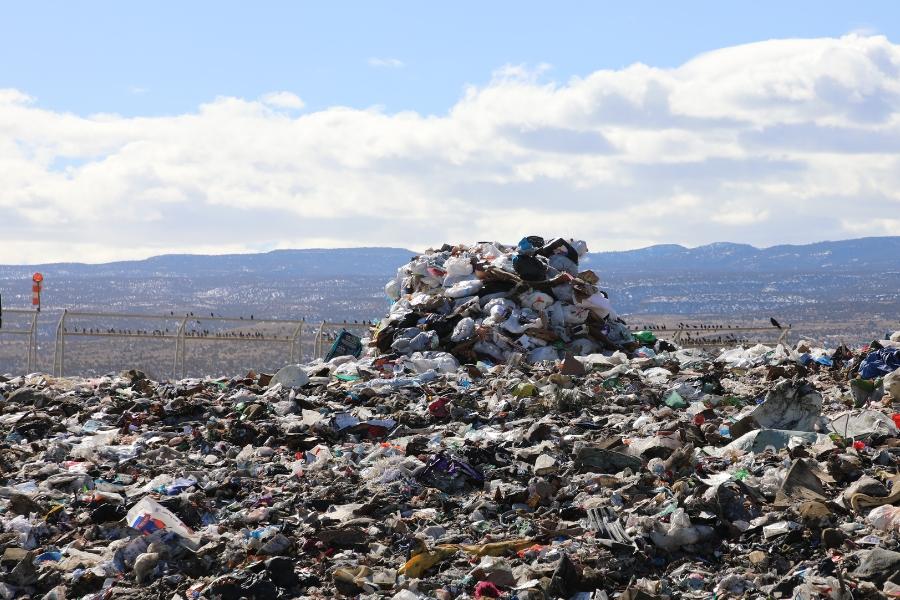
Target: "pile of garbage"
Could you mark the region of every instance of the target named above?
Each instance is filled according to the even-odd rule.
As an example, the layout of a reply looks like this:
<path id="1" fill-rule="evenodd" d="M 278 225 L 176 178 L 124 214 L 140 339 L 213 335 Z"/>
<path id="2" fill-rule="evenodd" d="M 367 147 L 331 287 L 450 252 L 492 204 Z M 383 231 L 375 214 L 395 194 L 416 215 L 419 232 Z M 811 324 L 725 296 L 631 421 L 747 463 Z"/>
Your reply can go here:
<path id="1" fill-rule="evenodd" d="M 273 374 L 155 383 L 136 371 L 88 380 L 32 375 L 0 379 L 0 598 L 174 598 L 178 599 L 377 598 L 657 599 L 662 598 L 878 598 L 900 596 L 900 486 L 897 472 L 900 413 L 899 336 L 861 348 L 771 347 L 731 348 L 715 354 L 677 348 L 650 356 L 617 351 L 529 364 L 474 362 L 451 368 L 449 355 L 374 354 L 289 366 Z"/>
<path id="2" fill-rule="evenodd" d="M 495 242 L 450 246 L 428 251 L 399 269 L 396 277 L 386 285 L 385 292 L 395 302 L 374 336 L 373 345 L 382 352 L 412 353 L 439 350 L 447 352 L 463 363 L 484 359 L 497 363 L 526 361 L 532 363 L 562 358 L 565 354 L 586 355 L 605 350 L 633 350 L 640 345 L 613 308 L 607 293 L 598 288 L 599 276 L 591 270 L 579 271 L 579 260 L 587 251 L 586 242 L 559 238 L 548 242 L 537 236 L 529 236 L 512 247 Z"/>

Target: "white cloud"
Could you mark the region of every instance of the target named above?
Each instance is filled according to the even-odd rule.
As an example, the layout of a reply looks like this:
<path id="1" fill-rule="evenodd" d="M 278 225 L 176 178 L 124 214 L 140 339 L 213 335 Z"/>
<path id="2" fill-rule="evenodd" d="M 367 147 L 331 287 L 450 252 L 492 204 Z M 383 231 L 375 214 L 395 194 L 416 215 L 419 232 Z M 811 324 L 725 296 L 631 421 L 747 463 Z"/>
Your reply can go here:
<path id="1" fill-rule="evenodd" d="M 261 97 L 261 101 L 266 104 L 279 108 L 294 109 L 300 110 L 306 105 L 300 97 L 293 93 L 285 91 L 267 93 Z"/>
<path id="2" fill-rule="evenodd" d="M 882 218 L 868 219 L 864 218 L 859 220 L 846 219 L 841 222 L 847 230 L 861 235 L 870 236 L 900 236 L 900 219 L 894 218 Z"/>
<path id="3" fill-rule="evenodd" d="M 747 225 L 764 222 L 770 218 L 770 211 L 765 209 L 761 210 L 756 209 L 744 208 L 734 205 L 726 207 L 718 213 L 711 215 L 710 219 L 714 222 L 719 224 L 736 226 Z"/>
<path id="4" fill-rule="evenodd" d="M 218 97 L 187 114 L 159 117 L 83 116 L 45 109 L 24 90 L 0 89 L 0 263 L 126 258 L 173 251 L 248 251 L 278 247 L 391 245 L 422 248 L 447 241 L 516 238 L 534 233 L 583 237 L 594 250 L 617 249 L 658 242 L 693 245 L 724 240 L 762 245 L 896 233 L 900 206 L 900 47 L 879 36 L 849 35 L 838 39 L 776 40 L 717 50 L 669 70 L 638 64 L 617 70 L 600 70 L 565 82 L 547 81 L 547 68 L 502 67 L 487 85 L 467 87 L 445 115 L 335 107 L 298 115 L 303 100 L 291 92 L 273 92 L 256 100 Z"/>
<path id="5" fill-rule="evenodd" d="M 395 58 L 389 58 L 369 57 L 366 62 L 371 66 L 378 68 L 401 68 L 405 66 L 404 62 Z"/>

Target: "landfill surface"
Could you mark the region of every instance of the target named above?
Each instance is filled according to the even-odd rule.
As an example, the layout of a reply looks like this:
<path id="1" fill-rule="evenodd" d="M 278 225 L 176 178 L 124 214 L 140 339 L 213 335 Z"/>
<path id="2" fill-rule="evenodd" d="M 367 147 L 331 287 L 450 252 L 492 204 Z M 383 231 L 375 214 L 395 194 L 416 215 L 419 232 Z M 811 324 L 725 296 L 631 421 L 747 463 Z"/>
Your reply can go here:
<path id="1" fill-rule="evenodd" d="M 395 304 L 367 340 L 339 339 L 327 360 L 286 367 L 277 372 L 156 383 L 135 370 L 99 378 L 55 378 L 40 374 L 0 377 L 0 598 L 175 598 L 179 599 L 372 598 L 648 599 L 669 598 L 887 598 L 900 596 L 900 429 L 900 332 L 860 347 L 820 348 L 809 342 L 702 350 L 681 348 L 649 331 L 631 332 L 600 290 L 597 275 L 576 269 L 581 245 L 528 238 L 514 248 L 494 244 L 446 247 L 416 258 L 386 287 Z"/>

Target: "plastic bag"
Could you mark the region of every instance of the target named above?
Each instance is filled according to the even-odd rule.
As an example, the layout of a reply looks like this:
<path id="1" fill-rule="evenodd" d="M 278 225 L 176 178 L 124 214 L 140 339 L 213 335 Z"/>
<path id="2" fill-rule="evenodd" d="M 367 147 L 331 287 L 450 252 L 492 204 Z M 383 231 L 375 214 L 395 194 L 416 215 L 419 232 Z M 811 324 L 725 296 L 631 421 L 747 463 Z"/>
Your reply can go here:
<path id="1" fill-rule="evenodd" d="M 872 410 L 863 410 L 858 412 L 854 411 L 844 413 L 832 419 L 829 425 L 830 430 L 844 437 L 855 438 L 874 434 L 894 436 L 898 434 L 898 427 L 891 418 L 880 412 Z"/>
<path id="2" fill-rule="evenodd" d="M 548 307 L 554 303 L 554 299 L 548 294 L 537 291 L 531 291 L 520 296 L 520 300 L 523 307 L 530 308 L 537 311 L 545 310 Z"/>
<path id="3" fill-rule="evenodd" d="M 882 531 L 900 531 L 900 507 L 888 505 L 884 505 L 875 508 L 867 515 L 866 520 L 875 528 Z"/>
<path id="4" fill-rule="evenodd" d="M 896 369 L 885 377 L 883 381 L 883 385 L 884 391 L 890 394 L 893 400 L 900 401 L 900 369 Z"/>
<path id="5" fill-rule="evenodd" d="M 546 279 L 547 275 L 547 268 L 546 264 L 536 257 L 523 254 L 518 254 L 513 257 L 513 266 L 522 279 L 526 281 L 541 281 Z"/>
<path id="6" fill-rule="evenodd" d="M 177 534 L 183 539 L 186 545 L 194 549 L 200 545 L 201 537 L 188 527 L 173 513 L 151 498 L 145 497 L 128 511 L 126 519 L 129 526 L 145 534 L 149 534 L 159 530 L 167 530 Z"/>
<path id="7" fill-rule="evenodd" d="M 867 355 L 865 359 L 860 363 L 859 370 L 859 376 L 864 379 L 873 379 L 884 376 L 900 368 L 900 349 L 888 348 L 883 348 Z"/>
<path id="8" fill-rule="evenodd" d="M 693 526 L 683 508 L 673 511 L 667 529 L 663 524 L 660 528 L 664 530 L 651 532 L 651 538 L 658 547 L 670 551 L 689 545 L 697 543 L 712 536 L 714 530 L 708 526 Z"/>
<path id="9" fill-rule="evenodd" d="M 459 366 L 458 362 L 454 356 L 448 353 L 442 352 L 434 352 L 418 353 L 418 352 L 411 355 L 406 361 L 407 364 L 412 366 L 413 370 L 418 374 L 433 370 L 442 373 L 455 373 Z"/>
<path id="10" fill-rule="evenodd" d="M 450 257 L 445 261 L 444 266 L 448 276 L 460 276 L 471 275 L 473 272 L 473 267 L 471 261 L 468 257 Z"/>
<path id="11" fill-rule="evenodd" d="M 569 325 L 576 324 L 582 324 L 586 322 L 589 316 L 591 311 L 583 307 L 572 305 L 567 305 L 563 307 L 564 315 L 564 322 Z"/>
<path id="12" fill-rule="evenodd" d="M 469 279 L 457 283 L 445 290 L 444 294 L 449 298 L 455 299 L 475 295 L 483 286 L 483 281 L 476 279 Z"/>
<path id="13" fill-rule="evenodd" d="M 538 347 L 530 351 L 527 356 L 527 361 L 532 364 L 547 361 L 555 361 L 559 359 L 559 352 L 554 348 L 550 346 L 545 346 L 541 347 Z"/>
<path id="14" fill-rule="evenodd" d="M 610 300 L 602 294 L 598 292 L 587 298 L 580 303 L 580 306 L 588 309 L 595 314 L 598 318 L 603 319 L 609 317 L 610 320 L 616 320 L 618 316 L 613 309 Z"/>
<path id="15" fill-rule="evenodd" d="M 72 456 L 89 460 L 93 460 L 97 459 L 97 453 L 98 449 L 108 446 L 118 437 L 118 430 L 112 430 L 99 433 L 83 438 L 79 444 L 72 449 Z"/>
<path id="16" fill-rule="evenodd" d="M 401 282 L 395 279 L 389 281 L 385 284 L 384 291 L 387 297 L 395 301 L 399 299 L 401 294 Z"/>
<path id="17" fill-rule="evenodd" d="M 451 335 L 451 341 L 456 342 L 460 342 L 473 336 L 475 332 L 475 321 L 470 317 L 465 317 L 456 324 Z"/>
<path id="18" fill-rule="evenodd" d="M 756 421 L 762 428 L 772 429 L 811 431 L 819 418 L 823 405 L 823 398 L 812 386 L 804 382 L 794 382 L 787 379 L 778 384 L 766 394 L 765 401 L 756 407 L 751 414 Z"/>

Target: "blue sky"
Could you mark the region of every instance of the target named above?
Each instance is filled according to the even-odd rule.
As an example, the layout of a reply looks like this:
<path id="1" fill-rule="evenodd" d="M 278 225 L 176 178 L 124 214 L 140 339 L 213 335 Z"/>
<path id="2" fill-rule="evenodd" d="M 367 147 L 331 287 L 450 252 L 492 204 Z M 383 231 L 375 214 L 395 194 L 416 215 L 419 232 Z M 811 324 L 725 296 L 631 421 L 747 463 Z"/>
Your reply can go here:
<path id="1" fill-rule="evenodd" d="M 531 234 L 585 238 L 591 250 L 615 250 L 668 242 L 692 246 L 721 241 L 768 245 L 900 234 L 900 4 L 893 2 L 706 2 L 556 3 L 516 2 L 394 3 L 192 2 L 25 2 L 0 4 L 0 248 L 0 264 L 72 260 L 95 262 L 177 252 L 220 253 L 307 247 L 398 246 L 419 249 L 443 243 L 491 239 L 510 242 Z"/>
<path id="2" fill-rule="evenodd" d="M 126 115 L 182 114 L 220 95 L 253 98 L 272 90 L 289 90 L 301 96 L 311 110 L 340 104 L 360 108 L 379 105 L 390 111 L 407 110 L 443 115 L 456 101 L 467 84 L 486 84 L 494 70 L 506 64 L 550 65 L 553 78 L 561 80 L 606 68 L 617 69 L 636 62 L 671 68 L 705 51 L 773 38 L 838 36 L 857 30 L 882 33 L 894 41 L 900 40 L 900 4 L 893 2 L 764 1 L 744 2 L 450 2 L 241 2 L 218 0 L 183 2 L 11 2 L 0 4 L 0 86 L 24 90 L 43 107 L 82 114 L 108 112 Z M 398 66 L 372 66 L 370 59 L 401 62 Z"/>

